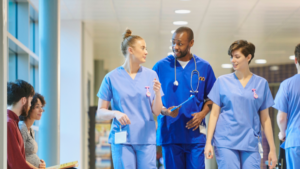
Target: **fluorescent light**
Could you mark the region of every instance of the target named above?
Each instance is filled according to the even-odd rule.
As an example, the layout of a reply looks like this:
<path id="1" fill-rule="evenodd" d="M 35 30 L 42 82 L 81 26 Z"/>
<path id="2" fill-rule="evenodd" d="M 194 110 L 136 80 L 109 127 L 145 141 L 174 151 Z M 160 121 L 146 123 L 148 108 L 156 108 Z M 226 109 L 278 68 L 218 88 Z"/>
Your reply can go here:
<path id="1" fill-rule="evenodd" d="M 187 14 L 191 12 L 190 10 L 175 10 L 175 13 L 180 14 Z"/>
<path id="2" fill-rule="evenodd" d="M 176 30 L 172 30 L 171 33 L 173 34 L 175 31 Z"/>
<path id="3" fill-rule="evenodd" d="M 170 55 L 174 55 L 174 53 L 172 52 L 168 52 L 168 57 Z"/>
<path id="4" fill-rule="evenodd" d="M 174 21 L 173 24 L 176 25 L 187 25 L 189 23 L 186 21 Z"/>
<path id="5" fill-rule="evenodd" d="M 291 60 L 295 60 L 295 56 L 293 55 L 288 58 Z"/>
<path id="6" fill-rule="evenodd" d="M 170 41 L 172 44 L 172 39 Z"/>
<path id="7" fill-rule="evenodd" d="M 221 67 L 224 68 L 232 68 L 233 67 L 232 64 L 222 64 Z"/>
<path id="8" fill-rule="evenodd" d="M 268 62 L 264 59 L 258 59 L 254 61 L 256 62 L 254 63 L 260 64 L 264 64 Z"/>
<path id="9" fill-rule="evenodd" d="M 279 70 L 279 66 L 271 66 L 270 69 L 272 71 L 278 71 Z"/>
<path id="10" fill-rule="evenodd" d="M 170 46 L 169 49 L 172 50 L 172 46 Z"/>

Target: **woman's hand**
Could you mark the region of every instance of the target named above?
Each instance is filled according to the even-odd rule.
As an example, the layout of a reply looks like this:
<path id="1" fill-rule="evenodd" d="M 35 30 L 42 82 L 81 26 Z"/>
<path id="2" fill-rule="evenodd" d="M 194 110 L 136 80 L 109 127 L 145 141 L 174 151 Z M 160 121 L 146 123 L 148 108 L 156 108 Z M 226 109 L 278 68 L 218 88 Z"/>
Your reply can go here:
<path id="1" fill-rule="evenodd" d="M 277 161 L 276 152 L 271 150 L 269 153 L 268 158 L 268 165 L 270 169 L 276 168 L 275 167 L 277 163 Z"/>
<path id="2" fill-rule="evenodd" d="M 160 93 L 161 85 L 161 84 L 158 80 L 154 79 L 153 82 L 154 82 L 153 87 L 154 92 L 155 90 L 155 94 L 156 94 Z"/>
<path id="3" fill-rule="evenodd" d="M 40 161 L 41 163 L 39 165 L 39 169 L 45 169 L 46 168 L 46 164 L 44 160 L 41 159 Z"/>
<path id="4" fill-rule="evenodd" d="M 131 124 L 131 122 L 126 114 L 123 113 L 118 111 L 115 111 L 114 114 L 115 118 L 122 124 L 120 125 L 124 125 Z"/>
<path id="5" fill-rule="evenodd" d="M 213 150 L 213 146 L 211 144 L 207 143 L 206 142 L 204 153 L 206 158 L 208 159 L 212 159 L 214 155 Z"/>

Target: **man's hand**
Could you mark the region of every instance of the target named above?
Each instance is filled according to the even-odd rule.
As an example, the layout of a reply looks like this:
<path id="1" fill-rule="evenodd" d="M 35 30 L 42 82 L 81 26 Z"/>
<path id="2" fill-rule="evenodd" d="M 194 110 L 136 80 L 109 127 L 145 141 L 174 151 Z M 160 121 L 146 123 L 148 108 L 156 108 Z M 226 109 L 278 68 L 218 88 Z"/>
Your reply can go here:
<path id="1" fill-rule="evenodd" d="M 189 129 L 194 128 L 193 131 L 194 131 L 199 128 L 199 126 L 204 118 L 205 118 L 206 114 L 202 112 L 200 112 L 192 114 L 193 118 L 192 120 L 191 118 L 191 120 L 187 122 L 186 127 L 187 128 Z"/>
<path id="2" fill-rule="evenodd" d="M 171 118 L 176 118 L 178 116 L 179 112 L 179 109 L 182 107 L 179 107 L 173 111 L 171 113 L 171 109 L 175 107 L 176 106 L 171 106 L 173 107 L 170 107 L 167 109 L 169 116 L 173 117 Z"/>
<path id="3" fill-rule="evenodd" d="M 177 106 L 173 106 L 171 107 L 170 107 L 167 109 L 163 107 L 163 109 L 161 113 L 162 115 L 169 116 L 173 118 L 177 117 L 179 113 L 179 109 L 182 107 L 179 107 L 173 111 L 171 113 L 171 109 Z"/>

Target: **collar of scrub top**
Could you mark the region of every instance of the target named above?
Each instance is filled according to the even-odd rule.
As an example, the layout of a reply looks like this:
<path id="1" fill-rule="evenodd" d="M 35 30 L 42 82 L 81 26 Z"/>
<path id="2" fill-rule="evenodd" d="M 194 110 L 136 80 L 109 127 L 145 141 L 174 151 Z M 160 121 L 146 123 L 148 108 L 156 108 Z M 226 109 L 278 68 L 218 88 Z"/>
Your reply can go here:
<path id="1" fill-rule="evenodd" d="M 254 98 L 257 99 L 258 97 L 257 92 L 256 94 L 256 89 L 252 89 L 252 91 L 254 94 Z"/>
<path id="2" fill-rule="evenodd" d="M 197 81 L 197 85 L 196 90 L 193 89 L 192 82 L 192 78 L 194 73 L 196 73 L 198 76 L 197 80 L 200 76 L 200 74 L 198 70 L 197 69 L 196 61 L 194 56 L 192 53 L 192 56 L 194 60 L 195 68 L 191 73 L 191 80 L 190 82 L 191 88 L 190 92 L 193 94 L 194 94 L 198 93 L 199 81 L 198 79 Z M 175 80 L 173 84 L 176 86 L 180 85 L 179 84 L 177 80 L 176 79 L 176 60 L 177 60 L 175 56 L 174 57 L 174 64 L 175 76 Z"/>
<path id="3" fill-rule="evenodd" d="M 146 90 L 147 88 L 146 96 L 150 97 L 151 95 L 150 91 L 149 93 L 149 89 L 150 87 L 149 86 L 145 86 Z"/>

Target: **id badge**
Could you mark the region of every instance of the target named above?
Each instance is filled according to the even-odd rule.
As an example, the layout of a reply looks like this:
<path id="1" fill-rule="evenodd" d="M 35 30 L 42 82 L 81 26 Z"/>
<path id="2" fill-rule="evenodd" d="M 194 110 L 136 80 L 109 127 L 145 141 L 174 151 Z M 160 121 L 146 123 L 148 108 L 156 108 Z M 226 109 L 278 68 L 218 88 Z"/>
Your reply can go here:
<path id="1" fill-rule="evenodd" d="M 122 131 L 121 125 L 120 127 L 120 132 L 116 132 L 115 135 L 115 144 L 120 144 L 128 142 L 127 141 L 127 131 Z"/>
<path id="2" fill-rule="evenodd" d="M 263 158 L 263 150 L 261 142 L 258 142 L 259 153 L 261 157 L 262 160 Z"/>
<path id="3" fill-rule="evenodd" d="M 127 132 L 125 131 L 121 131 L 123 132 L 119 132 L 115 133 L 115 144 L 119 144 L 126 143 L 127 139 Z"/>
<path id="4" fill-rule="evenodd" d="M 199 127 L 199 129 L 200 133 L 206 135 L 206 127 L 204 125 L 200 124 Z"/>

